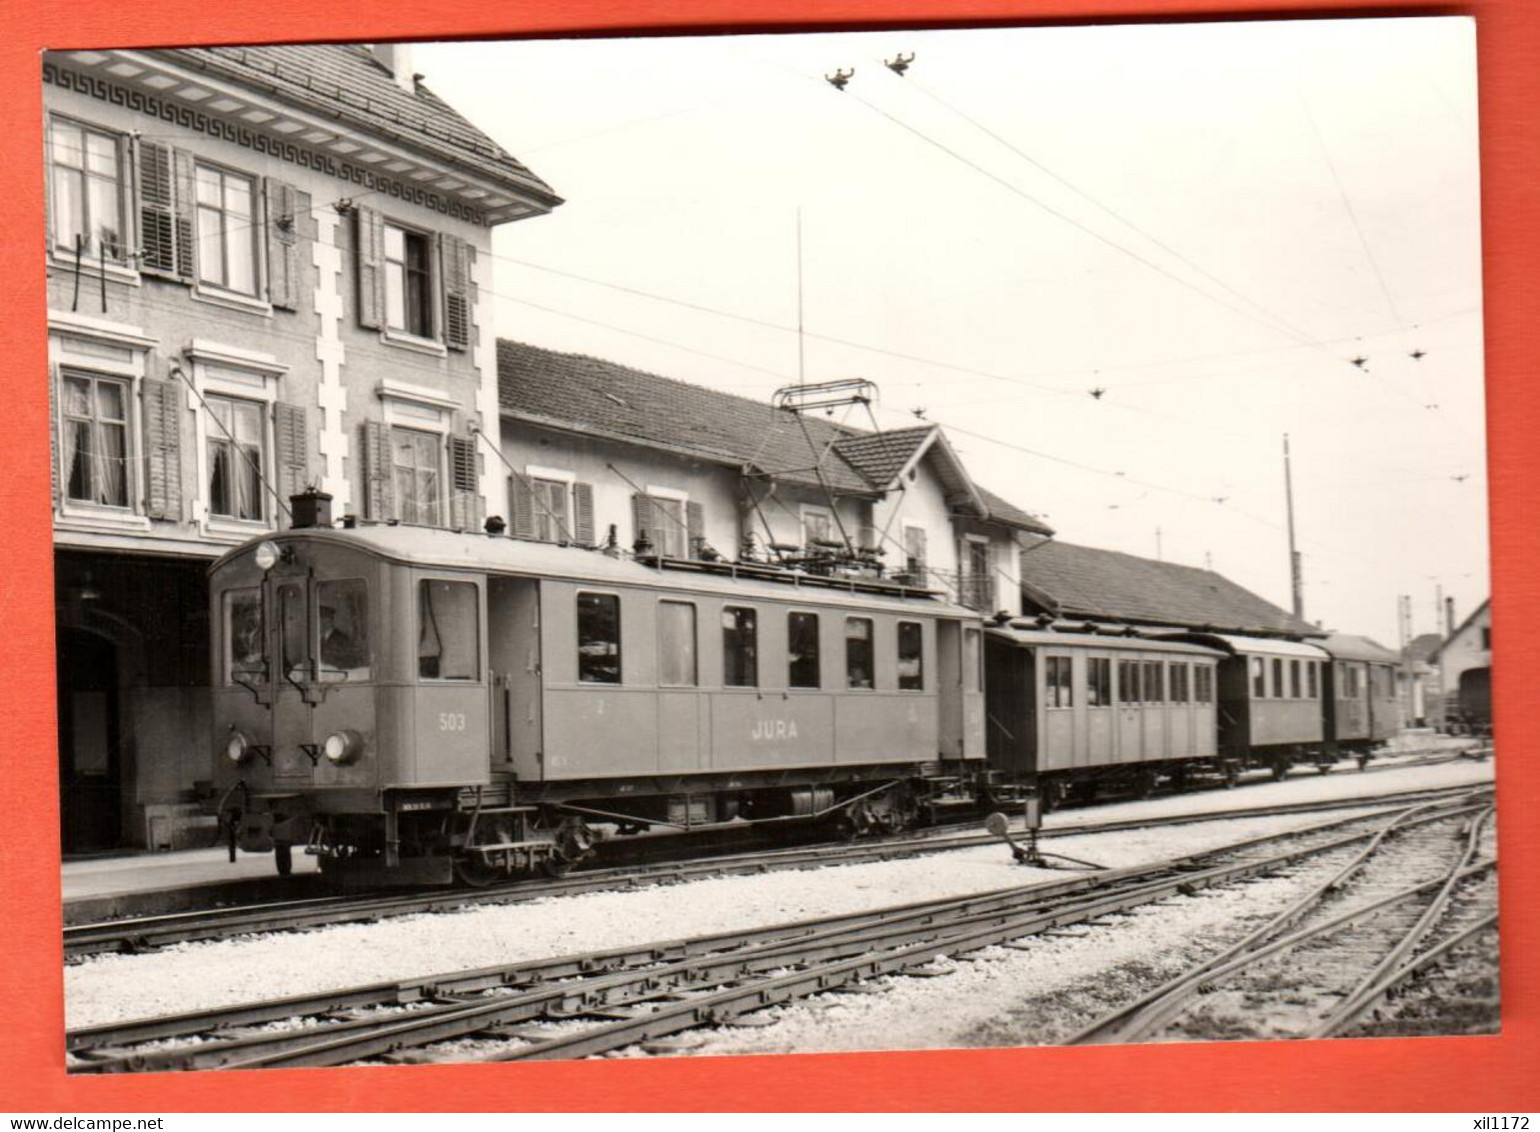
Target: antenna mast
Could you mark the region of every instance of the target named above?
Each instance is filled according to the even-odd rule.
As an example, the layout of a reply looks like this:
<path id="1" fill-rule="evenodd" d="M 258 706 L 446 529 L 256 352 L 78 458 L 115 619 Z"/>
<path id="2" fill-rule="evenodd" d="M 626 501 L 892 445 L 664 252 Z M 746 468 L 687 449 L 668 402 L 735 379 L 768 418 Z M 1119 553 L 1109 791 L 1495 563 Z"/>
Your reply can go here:
<path id="1" fill-rule="evenodd" d="M 1284 433 L 1283 444 L 1291 583 L 1293 613 L 1296 618 L 1303 619 L 1302 563 L 1296 544 L 1289 436 Z"/>

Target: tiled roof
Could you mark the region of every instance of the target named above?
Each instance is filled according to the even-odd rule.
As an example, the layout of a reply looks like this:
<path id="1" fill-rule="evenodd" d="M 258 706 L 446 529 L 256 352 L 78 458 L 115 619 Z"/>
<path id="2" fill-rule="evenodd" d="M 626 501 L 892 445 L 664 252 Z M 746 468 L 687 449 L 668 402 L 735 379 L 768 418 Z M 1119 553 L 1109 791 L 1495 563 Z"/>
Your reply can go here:
<path id="1" fill-rule="evenodd" d="M 1435 632 L 1422 634 L 1416 637 L 1402 649 L 1402 657 L 1409 662 L 1427 663 L 1433 655 L 1437 653 L 1442 645 L 1444 639 L 1441 634 Z"/>
<path id="2" fill-rule="evenodd" d="M 239 82 L 254 85 L 296 105 L 333 118 L 348 119 L 409 146 L 456 162 L 483 176 L 536 197 L 553 206 L 561 202 L 550 186 L 421 83 L 411 93 L 398 86 L 377 56 L 367 46 L 356 44 L 310 44 L 231 47 L 174 48 L 166 53 Z"/>
<path id="3" fill-rule="evenodd" d="M 849 434 L 836 442 L 835 450 L 874 485 L 886 488 L 904 468 L 934 431 L 934 424 L 876 433 Z"/>
<path id="4" fill-rule="evenodd" d="M 1041 520 L 981 486 L 975 485 L 989 512 L 989 519 L 1000 524 L 1051 537 L 1055 532 Z"/>
<path id="5" fill-rule="evenodd" d="M 1272 631 L 1320 635 L 1320 630 L 1212 571 L 1050 540 L 1021 553 L 1021 577 L 1025 585 L 1053 599 L 1062 615 L 1253 632 Z"/>
<path id="6" fill-rule="evenodd" d="M 820 481 L 813 470 L 825 448 L 849 434 L 818 417 L 805 416 L 806 436 L 796 417 L 769 405 L 583 355 L 562 353 L 500 338 L 498 348 L 500 405 L 506 414 L 585 432 L 691 454 L 718 463 L 746 464 L 789 481 L 813 485 Z M 836 492 L 871 493 L 874 486 L 835 452 L 829 452 L 820 463 L 825 480 Z"/>
<path id="7" fill-rule="evenodd" d="M 1338 659 L 1368 661 L 1373 663 L 1396 664 L 1400 661 L 1399 655 L 1370 638 L 1362 635 L 1333 632 L 1318 644 Z"/>

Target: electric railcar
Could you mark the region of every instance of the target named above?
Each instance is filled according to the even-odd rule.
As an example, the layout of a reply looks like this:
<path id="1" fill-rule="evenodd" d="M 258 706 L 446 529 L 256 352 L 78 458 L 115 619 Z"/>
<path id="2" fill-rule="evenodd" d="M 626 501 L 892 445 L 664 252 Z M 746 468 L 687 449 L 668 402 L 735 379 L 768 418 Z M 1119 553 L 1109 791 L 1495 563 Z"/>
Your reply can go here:
<path id="1" fill-rule="evenodd" d="M 769 569 L 678 563 L 674 570 L 556 545 L 417 527 L 380 525 L 340 530 L 320 527 L 278 532 L 228 553 L 211 568 L 217 785 L 233 847 L 275 852 L 280 873 L 288 870 L 296 842 L 320 856 L 323 870 L 344 880 L 446 883 L 454 870 L 471 882 L 536 868 L 557 870 L 588 855 L 597 836 L 743 820 L 833 817 L 855 829 L 904 827 L 984 763 L 981 620 L 975 612 L 891 583 L 804 578 Z"/>
<path id="2" fill-rule="evenodd" d="M 1036 788 L 1051 806 L 1074 785 L 1116 781 L 1145 793 L 1161 779 L 1216 772 L 1232 785 L 1244 766 L 1270 766 L 1280 778 L 1299 759 L 1327 769 L 1343 751 L 1366 752 L 1394 729 L 1393 671 L 1357 637 L 1313 643 L 1215 633 L 983 618 L 932 593 L 875 579 L 818 578 L 758 565 L 628 559 L 546 543 L 398 525 L 315 526 L 270 535 L 229 552 L 211 568 L 213 703 L 221 816 L 234 848 L 272 852 L 282 873 L 300 843 L 341 883 L 477 883 L 538 868 L 557 872 L 591 853 L 597 838 L 749 822 L 829 819 L 851 832 L 900 829 L 948 806 L 1003 805 Z"/>

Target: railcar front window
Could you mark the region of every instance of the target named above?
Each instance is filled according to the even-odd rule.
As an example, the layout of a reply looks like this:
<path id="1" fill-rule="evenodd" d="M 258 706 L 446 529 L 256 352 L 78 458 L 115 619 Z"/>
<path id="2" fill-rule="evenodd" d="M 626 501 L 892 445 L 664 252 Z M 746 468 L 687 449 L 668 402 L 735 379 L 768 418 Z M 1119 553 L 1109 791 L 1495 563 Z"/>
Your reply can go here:
<path id="1" fill-rule="evenodd" d="M 1319 670 L 1317 662 L 1312 661 L 1307 664 L 1307 680 L 1308 698 L 1312 700 L 1317 699 L 1319 695 Z"/>
<path id="2" fill-rule="evenodd" d="M 724 607 L 721 613 L 723 632 L 724 668 L 724 685 L 728 687 L 754 687 L 758 685 L 757 664 L 757 623 L 756 612 L 753 608 L 737 607 Z"/>
<path id="3" fill-rule="evenodd" d="M 923 627 L 918 622 L 899 621 L 897 636 L 898 662 L 898 685 L 901 690 L 924 690 L 923 662 Z"/>
<path id="4" fill-rule="evenodd" d="M 479 606 L 478 591 L 475 583 L 432 580 L 422 580 L 419 584 L 418 604 L 419 615 L 418 676 L 423 679 L 475 681 L 479 678 Z"/>
<path id="5" fill-rule="evenodd" d="M 847 683 L 850 689 L 874 689 L 873 648 L 873 621 L 868 618 L 846 618 L 846 641 Z"/>
<path id="6" fill-rule="evenodd" d="M 266 653 L 260 589 L 229 590 L 224 596 L 225 684 L 249 683 L 266 679 Z"/>
<path id="7" fill-rule="evenodd" d="M 1278 658 L 1273 658 L 1271 668 L 1272 677 L 1271 681 L 1272 695 L 1276 698 L 1285 698 L 1285 693 L 1283 673 L 1283 661 Z"/>
<path id="8" fill-rule="evenodd" d="M 310 658 L 308 642 L 308 621 L 304 589 L 297 585 L 286 585 L 280 588 L 278 596 L 281 631 L 281 664 L 283 673 L 291 680 L 305 679 L 310 674 Z"/>
<path id="9" fill-rule="evenodd" d="M 1297 699 L 1303 698 L 1302 689 L 1301 662 L 1293 659 L 1290 663 L 1290 694 L 1292 698 Z"/>
<path id="10" fill-rule="evenodd" d="M 578 677 L 580 682 L 591 683 L 618 684 L 622 682 L 621 666 L 620 598 L 612 594 L 578 593 L 577 598 L 577 633 Z"/>
<path id="11" fill-rule="evenodd" d="M 372 660 L 368 616 L 368 590 L 363 579 L 321 581 L 317 588 L 319 644 L 319 678 L 323 681 L 361 681 L 370 679 Z"/>
<path id="12" fill-rule="evenodd" d="M 791 688 L 816 689 L 821 683 L 818 615 L 810 613 L 792 611 L 788 616 L 788 683 Z"/>
<path id="13" fill-rule="evenodd" d="M 659 684 L 665 687 L 692 687 L 698 684 L 696 629 L 696 607 L 692 604 L 679 602 L 663 601 L 658 606 Z"/>

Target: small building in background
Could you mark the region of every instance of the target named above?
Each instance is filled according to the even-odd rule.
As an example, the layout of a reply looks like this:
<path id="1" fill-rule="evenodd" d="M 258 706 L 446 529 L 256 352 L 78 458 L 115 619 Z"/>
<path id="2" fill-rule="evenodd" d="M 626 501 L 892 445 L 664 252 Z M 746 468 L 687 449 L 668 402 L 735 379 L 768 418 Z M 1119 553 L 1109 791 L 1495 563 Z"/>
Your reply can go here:
<path id="1" fill-rule="evenodd" d="M 1490 603 L 1488 598 L 1443 642 L 1429 660 L 1438 670 L 1441 694 L 1436 710 L 1439 729 L 1458 733 L 1489 734 L 1492 725 L 1491 684 L 1492 633 Z"/>

